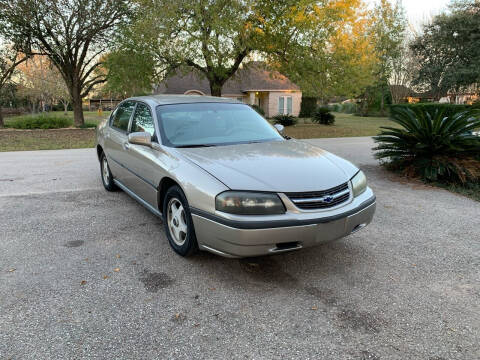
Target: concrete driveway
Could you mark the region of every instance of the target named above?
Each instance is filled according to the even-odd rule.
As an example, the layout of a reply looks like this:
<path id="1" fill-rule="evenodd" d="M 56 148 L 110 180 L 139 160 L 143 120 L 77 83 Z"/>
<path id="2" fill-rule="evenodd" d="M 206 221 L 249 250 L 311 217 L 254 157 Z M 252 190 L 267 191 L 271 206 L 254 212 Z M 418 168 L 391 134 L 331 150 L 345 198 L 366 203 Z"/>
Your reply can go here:
<path id="1" fill-rule="evenodd" d="M 399 182 L 377 166 L 371 155 L 372 144 L 370 138 L 309 140 L 354 161 L 364 169 L 379 200 L 376 219 L 367 229 L 338 242 L 300 252 L 254 259 L 229 260 L 205 253 L 184 260 L 171 251 L 163 234 L 162 222 L 122 192 L 108 194 L 102 187 L 94 149 L 5 153 L 0 154 L 0 359 L 75 359 L 82 358 L 163 359 L 436 359 L 480 359 L 480 203 L 441 190 Z"/>

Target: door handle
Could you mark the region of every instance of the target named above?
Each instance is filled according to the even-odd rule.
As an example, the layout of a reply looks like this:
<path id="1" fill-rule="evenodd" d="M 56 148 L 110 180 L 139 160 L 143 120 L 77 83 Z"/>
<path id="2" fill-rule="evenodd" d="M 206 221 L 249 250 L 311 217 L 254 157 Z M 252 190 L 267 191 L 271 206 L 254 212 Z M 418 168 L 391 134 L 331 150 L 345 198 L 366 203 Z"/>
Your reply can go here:
<path id="1" fill-rule="evenodd" d="M 126 142 L 123 144 L 123 148 L 126 150 L 128 150 L 130 146 L 128 142 Z"/>

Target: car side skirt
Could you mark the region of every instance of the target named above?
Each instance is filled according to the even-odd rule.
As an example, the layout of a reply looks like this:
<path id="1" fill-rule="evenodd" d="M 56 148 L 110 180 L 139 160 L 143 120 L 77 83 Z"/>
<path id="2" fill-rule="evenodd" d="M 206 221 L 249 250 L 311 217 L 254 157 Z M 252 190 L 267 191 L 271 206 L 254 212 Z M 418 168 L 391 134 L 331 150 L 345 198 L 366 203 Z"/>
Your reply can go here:
<path id="1" fill-rule="evenodd" d="M 145 201 L 140 197 L 119 181 L 116 179 L 114 179 L 114 183 L 121 189 L 130 196 L 137 201 L 156 216 L 162 217 L 162 213 L 151 205 Z"/>

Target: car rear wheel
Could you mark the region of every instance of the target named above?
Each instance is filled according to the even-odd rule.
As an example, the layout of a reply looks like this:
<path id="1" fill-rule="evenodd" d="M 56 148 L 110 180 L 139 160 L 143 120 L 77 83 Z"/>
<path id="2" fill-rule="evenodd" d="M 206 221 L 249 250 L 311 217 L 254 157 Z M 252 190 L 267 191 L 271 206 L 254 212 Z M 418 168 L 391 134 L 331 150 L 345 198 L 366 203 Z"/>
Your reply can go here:
<path id="1" fill-rule="evenodd" d="M 100 166 L 102 182 L 104 186 L 107 191 L 115 191 L 117 188 L 113 180 L 113 178 L 112 174 L 108 165 L 108 161 L 104 153 L 101 154 L 100 162 Z"/>
<path id="2" fill-rule="evenodd" d="M 198 247 L 193 224 L 187 200 L 182 190 L 177 186 L 173 186 L 168 189 L 163 202 L 163 216 L 166 234 L 172 248 L 181 256 L 188 256 L 195 253 Z"/>

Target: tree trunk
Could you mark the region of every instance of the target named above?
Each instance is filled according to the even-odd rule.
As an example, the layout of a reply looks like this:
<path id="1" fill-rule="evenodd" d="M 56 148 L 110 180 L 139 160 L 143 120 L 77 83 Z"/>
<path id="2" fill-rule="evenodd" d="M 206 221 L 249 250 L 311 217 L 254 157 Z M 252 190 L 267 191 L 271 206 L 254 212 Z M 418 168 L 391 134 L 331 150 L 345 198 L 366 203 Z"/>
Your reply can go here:
<path id="1" fill-rule="evenodd" d="M 82 90 L 77 87 L 79 86 L 74 86 L 71 92 L 72 94 L 72 104 L 74 115 L 74 125 L 77 127 L 84 125 L 84 117 L 82 105 L 81 91 Z"/>
<path id="2" fill-rule="evenodd" d="M 381 97 L 380 112 L 381 116 L 384 116 L 385 114 L 385 96 L 383 87 L 382 86 L 381 93 Z"/>
<path id="3" fill-rule="evenodd" d="M 222 95 L 222 86 L 224 85 L 214 81 L 210 81 L 210 84 L 211 96 L 221 97 Z"/>
<path id="4" fill-rule="evenodd" d="M 2 108 L 0 105 L 0 128 L 3 128 L 4 126 L 3 116 L 2 112 Z"/>

